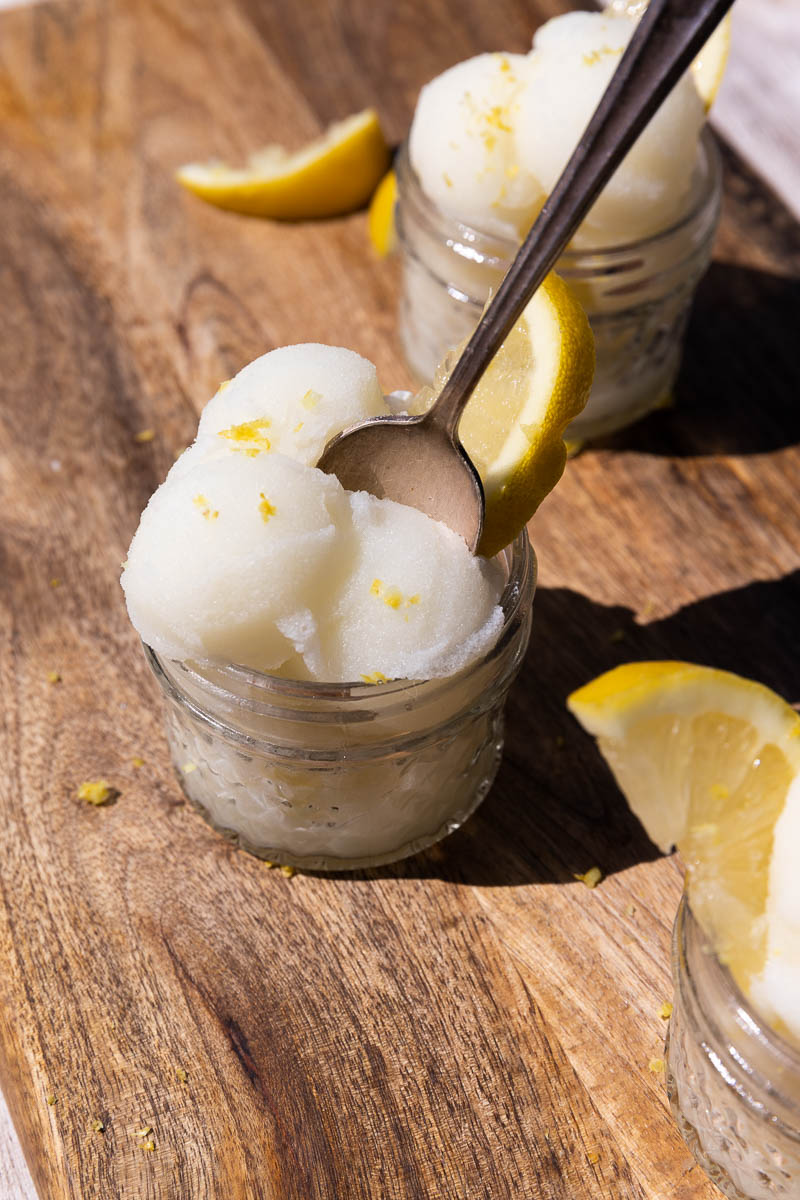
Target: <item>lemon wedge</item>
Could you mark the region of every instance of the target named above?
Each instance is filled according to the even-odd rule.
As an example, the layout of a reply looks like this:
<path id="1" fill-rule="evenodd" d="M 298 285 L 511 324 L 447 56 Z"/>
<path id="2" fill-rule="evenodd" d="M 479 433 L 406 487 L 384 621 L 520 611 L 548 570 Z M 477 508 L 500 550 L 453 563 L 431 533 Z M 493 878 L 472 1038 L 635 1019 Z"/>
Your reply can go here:
<path id="1" fill-rule="evenodd" d="M 566 459 L 564 429 L 584 407 L 590 391 L 594 366 L 594 341 L 586 315 L 565 282 L 552 272 L 538 289 L 482 377 L 466 407 L 458 429 L 459 438 L 482 478 L 486 504 L 484 527 L 478 553 L 490 558 L 515 538 L 562 475 Z M 432 387 L 424 387 L 412 403 L 412 412 L 426 411 L 443 385 L 460 352 L 451 351 L 437 370 Z"/>
<path id="2" fill-rule="evenodd" d="M 696 87 L 708 113 L 718 91 L 723 77 L 729 54 L 731 35 L 731 14 L 729 13 L 719 24 L 691 65 L 691 69 Z M 639 18 L 647 7 L 647 0 L 612 0 L 604 6 L 612 14 Z"/>
<path id="3" fill-rule="evenodd" d="M 396 243 L 396 231 L 394 215 L 397 197 L 397 185 L 395 172 L 391 170 L 383 178 L 374 193 L 368 209 L 368 234 L 372 245 L 379 257 L 385 258 L 394 251 Z"/>
<path id="4" fill-rule="evenodd" d="M 676 844 L 686 865 L 691 906 L 718 954 L 747 995 L 786 938 L 785 912 L 791 908 L 800 924 L 800 876 L 781 867 L 776 826 L 783 814 L 800 806 L 800 717 L 784 700 L 764 686 L 727 672 L 680 662 L 627 663 L 595 679 L 568 697 L 568 707 L 597 742 L 630 806 L 650 836 L 665 852 Z M 792 933 L 797 951 L 799 928 Z M 780 1012 L 780 997 L 771 1007 Z"/>
<path id="5" fill-rule="evenodd" d="M 283 220 L 299 220 L 328 217 L 345 213 L 364 206 L 389 166 L 390 153 L 375 110 L 367 109 L 330 126 L 326 132 L 303 148 L 291 154 L 278 144 L 268 146 L 250 156 L 247 166 L 237 169 L 218 162 L 184 165 L 176 173 L 177 180 L 190 191 L 213 205 L 236 212 Z"/>

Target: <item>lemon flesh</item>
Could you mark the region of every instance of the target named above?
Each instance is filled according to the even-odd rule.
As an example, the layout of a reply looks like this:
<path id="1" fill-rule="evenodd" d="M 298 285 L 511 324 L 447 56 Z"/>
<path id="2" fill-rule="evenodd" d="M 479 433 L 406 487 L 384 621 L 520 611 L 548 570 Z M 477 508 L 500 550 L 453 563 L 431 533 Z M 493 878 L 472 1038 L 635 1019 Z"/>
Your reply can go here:
<path id="1" fill-rule="evenodd" d="M 383 258 L 392 253 L 396 245 L 395 209 L 397 197 L 397 185 L 395 172 L 391 169 L 383 178 L 373 194 L 368 211 L 368 234 L 372 245 L 379 257 Z"/>
<path id="2" fill-rule="evenodd" d="M 794 782 L 800 777 L 800 716 L 767 687 L 730 673 L 679 662 L 643 662 L 623 665 L 591 682 L 568 697 L 569 708 L 587 731 L 593 734 L 622 791 L 650 837 L 666 852 L 676 845 L 686 864 L 691 905 L 720 958 L 730 969 L 739 986 L 747 995 L 775 948 L 770 934 L 775 897 L 771 879 L 776 824 L 784 811 Z M 796 911 L 800 906 L 800 886 L 791 882 Z"/>
<path id="3" fill-rule="evenodd" d="M 729 13 L 717 27 L 691 65 L 692 75 L 698 92 L 708 113 L 719 89 L 728 60 L 731 36 L 731 14 Z M 614 14 L 639 18 L 647 7 L 647 0 L 611 0 L 604 6 Z"/>
<path id="4" fill-rule="evenodd" d="M 234 168 L 222 163 L 187 164 L 176 171 L 176 178 L 187 189 L 213 205 L 236 212 L 282 220 L 298 220 L 320 218 L 342 214 L 364 206 L 389 166 L 390 154 L 377 114 L 372 108 L 331 125 L 325 133 L 300 150 L 292 153 L 277 145 L 268 146 L 252 155 L 244 168 Z"/>
<path id="5" fill-rule="evenodd" d="M 552 272 L 532 297 L 519 320 L 493 358 L 467 404 L 458 428 L 458 436 L 482 479 L 486 503 L 483 533 L 477 552 L 490 559 L 517 536 L 562 475 L 567 455 L 563 434 L 570 422 L 581 412 L 589 396 L 594 368 L 594 340 L 586 315 L 565 282 Z M 452 350 L 437 370 L 433 387 L 424 387 L 412 403 L 411 411 L 425 411 L 440 391 L 461 351 Z"/>

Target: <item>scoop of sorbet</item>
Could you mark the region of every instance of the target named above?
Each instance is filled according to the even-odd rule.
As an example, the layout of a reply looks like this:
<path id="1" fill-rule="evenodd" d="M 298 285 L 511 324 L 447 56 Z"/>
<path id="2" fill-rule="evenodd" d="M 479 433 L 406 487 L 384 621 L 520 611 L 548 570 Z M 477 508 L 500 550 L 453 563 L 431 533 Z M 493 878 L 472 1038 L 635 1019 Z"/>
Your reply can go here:
<path id="1" fill-rule="evenodd" d="M 343 427 L 387 411 L 372 364 L 348 350 L 314 345 L 282 348 L 251 363 L 211 400 L 201 418 L 197 441 L 179 459 L 145 508 L 121 578 L 131 620 L 145 642 L 168 658 L 226 665 L 233 663 L 292 678 L 342 682 L 404 678 L 428 678 L 452 674 L 489 649 L 499 634 L 503 616 L 497 602 L 503 584 L 499 567 L 472 556 L 463 540 L 443 525 L 404 505 L 344 490 L 336 479 L 312 467 L 326 441 Z"/>

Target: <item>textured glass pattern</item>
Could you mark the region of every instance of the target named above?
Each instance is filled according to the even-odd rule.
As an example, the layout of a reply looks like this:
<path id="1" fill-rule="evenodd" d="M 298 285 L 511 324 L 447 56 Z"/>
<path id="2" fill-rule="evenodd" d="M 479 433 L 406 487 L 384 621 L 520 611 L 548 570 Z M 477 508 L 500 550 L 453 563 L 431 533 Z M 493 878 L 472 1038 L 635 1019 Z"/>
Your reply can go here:
<path id="1" fill-rule="evenodd" d="M 797 1200 L 800 1195 L 800 1054 L 758 1023 L 758 1018 L 748 1012 L 746 1001 L 706 945 L 684 899 L 676 923 L 674 958 L 675 998 L 667 1049 L 667 1085 L 672 1111 L 688 1147 L 722 1192 L 733 1200 Z"/>

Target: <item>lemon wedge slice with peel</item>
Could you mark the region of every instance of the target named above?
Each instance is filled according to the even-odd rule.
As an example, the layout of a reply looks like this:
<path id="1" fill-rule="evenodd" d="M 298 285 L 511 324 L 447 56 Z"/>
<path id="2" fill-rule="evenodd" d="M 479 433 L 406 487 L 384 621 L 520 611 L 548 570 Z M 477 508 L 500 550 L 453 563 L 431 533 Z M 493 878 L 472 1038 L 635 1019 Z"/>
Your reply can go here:
<path id="1" fill-rule="evenodd" d="M 236 212 L 283 220 L 299 220 L 328 217 L 349 212 L 364 206 L 389 166 L 390 153 L 375 110 L 367 109 L 332 125 L 325 133 L 298 151 L 289 154 L 282 146 L 272 145 L 254 153 L 244 168 L 237 169 L 218 162 L 184 165 L 176 173 L 176 177 L 183 186 L 211 204 Z"/>
<path id="2" fill-rule="evenodd" d="M 680 662 L 627 663 L 597 678 L 568 697 L 567 705 L 586 730 L 593 734 L 622 791 L 650 837 L 666 852 L 676 844 L 686 865 L 691 906 L 718 954 L 747 995 L 774 950 L 778 909 L 786 910 L 786 887 L 791 888 L 794 910 L 800 923 L 800 872 L 788 882 L 771 876 L 776 826 L 791 793 L 795 805 L 800 797 L 800 716 L 776 694 L 764 686 L 730 673 Z"/>
<path id="3" fill-rule="evenodd" d="M 396 246 L 395 208 L 397 197 L 397 185 L 395 172 L 391 170 L 383 178 L 374 193 L 368 211 L 368 233 L 372 245 L 379 257 L 383 258 L 392 253 Z"/>
<path id="4" fill-rule="evenodd" d="M 565 282 L 551 272 L 534 295 L 479 382 L 464 411 L 457 434 L 482 479 L 486 503 L 484 527 L 478 553 L 490 558 L 515 538 L 562 475 L 567 456 L 562 433 L 584 406 L 590 391 L 594 366 L 594 341 L 586 315 Z M 460 352 L 451 351 L 436 372 L 433 388 L 423 388 L 412 404 L 412 411 L 426 411 L 447 378 Z"/>
<path id="5" fill-rule="evenodd" d="M 691 69 L 695 84 L 708 113 L 718 91 L 723 77 L 729 54 L 731 35 L 731 14 L 729 13 L 719 24 L 691 65 Z M 605 6 L 606 10 L 615 15 L 622 15 L 638 19 L 647 7 L 647 0 L 611 0 Z"/>

